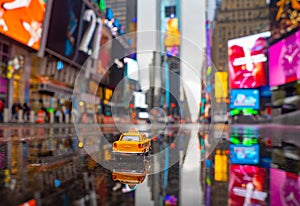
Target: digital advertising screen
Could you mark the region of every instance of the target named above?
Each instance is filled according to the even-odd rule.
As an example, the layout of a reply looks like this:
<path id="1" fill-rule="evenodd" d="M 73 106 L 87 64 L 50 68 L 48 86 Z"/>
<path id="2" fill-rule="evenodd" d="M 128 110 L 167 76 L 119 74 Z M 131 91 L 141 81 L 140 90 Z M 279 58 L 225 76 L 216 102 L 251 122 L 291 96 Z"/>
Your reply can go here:
<path id="1" fill-rule="evenodd" d="M 233 145 L 233 143 L 230 147 L 231 163 L 234 164 L 258 164 L 259 162 L 259 145 L 247 146 L 241 144 L 237 145 Z"/>
<path id="2" fill-rule="evenodd" d="M 298 28 L 300 24 L 300 12 L 299 10 L 300 6 L 300 2 L 297 0 L 286 1 L 284 0 L 270 0 L 269 9 L 270 7 L 270 24 L 271 38 L 271 42 L 272 42 L 280 38 L 288 33 L 293 30 Z"/>
<path id="3" fill-rule="evenodd" d="M 244 165 L 230 165 L 230 172 L 229 187 L 229 191 L 228 206 L 236 206 L 255 205 L 266 206 L 268 205 L 267 200 L 268 195 L 267 190 L 268 192 L 267 177 L 267 170 L 264 168 L 260 168 L 256 166 Z"/>
<path id="4" fill-rule="evenodd" d="M 292 82 L 300 79 L 300 33 L 299 31 L 291 35 L 270 46 L 269 51 L 269 82 L 270 86 L 277 86 Z"/>
<path id="5" fill-rule="evenodd" d="M 253 35 L 230 40 L 228 42 L 228 62 L 229 80 L 230 88 L 234 89 L 239 88 L 254 88 L 266 85 L 267 83 L 266 71 L 267 67 L 267 57 L 266 50 L 267 52 L 268 43 L 267 39 L 270 35 L 270 32 L 266 32 Z"/>
<path id="6" fill-rule="evenodd" d="M 290 206 L 295 206 L 300 205 L 300 178 L 297 174 L 286 172 L 283 170 L 272 168 L 270 170 L 270 205 L 283 206 L 292 205 Z"/>
<path id="7" fill-rule="evenodd" d="M 259 98 L 259 90 L 255 89 L 233 89 L 232 91 L 231 89 L 230 100 L 230 108 L 233 109 L 242 109 L 246 108 L 255 109 L 259 109 L 260 105 Z"/>
<path id="8" fill-rule="evenodd" d="M 1 33 L 15 40 L 36 50 L 40 49 L 40 43 L 42 32 L 42 26 L 44 18 L 45 11 L 46 9 L 46 5 L 45 1 L 38 0 L 24 1 L 14 1 L 0 0 L 0 6 L 1 4 L 0 13 L 0 33 Z"/>
<path id="9" fill-rule="evenodd" d="M 102 22 L 101 18 L 96 15 L 95 11 L 85 4 L 83 0 L 66 0 L 64 1 L 53 1 L 51 17 L 48 35 L 46 48 L 56 54 L 62 55 L 67 58 L 79 64 L 79 65 L 83 65 L 88 57 L 98 59 L 98 53 L 95 54 L 95 52 L 99 47 L 101 39 L 102 31 Z"/>

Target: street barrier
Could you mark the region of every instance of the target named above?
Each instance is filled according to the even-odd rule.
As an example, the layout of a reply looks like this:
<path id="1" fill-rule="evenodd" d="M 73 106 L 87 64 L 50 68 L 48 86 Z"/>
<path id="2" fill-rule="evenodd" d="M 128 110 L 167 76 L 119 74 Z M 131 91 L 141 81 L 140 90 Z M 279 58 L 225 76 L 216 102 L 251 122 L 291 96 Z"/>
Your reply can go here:
<path id="1" fill-rule="evenodd" d="M 30 123 L 34 123 L 35 121 L 35 112 L 34 111 L 30 111 L 30 115 L 29 120 Z"/>
<path id="2" fill-rule="evenodd" d="M 20 109 L 18 111 L 18 123 L 23 123 L 23 111 L 24 110 Z"/>
<path id="3" fill-rule="evenodd" d="M 9 112 L 8 108 L 4 108 L 3 115 L 3 122 L 6 123 L 9 121 Z"/>

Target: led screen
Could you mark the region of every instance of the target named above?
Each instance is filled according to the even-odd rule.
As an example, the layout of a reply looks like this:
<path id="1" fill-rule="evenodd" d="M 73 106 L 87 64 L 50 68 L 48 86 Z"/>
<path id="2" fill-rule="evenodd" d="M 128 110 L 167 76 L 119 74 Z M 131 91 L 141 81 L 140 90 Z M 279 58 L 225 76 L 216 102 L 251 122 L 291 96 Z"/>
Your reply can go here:
<path id="1" fill-rule="evenodd" d="M 267 63 L 266 65 L 267 59 L 266 51 L 267 45 L 267 39 L 270 35 L 270 32 L 266 32 L 231 40 L 228 41 L 228 64 L 230 87 L 233 88 L 254 88 L 266 85 L 267 84 L 266 71 Z"/>
<path id="2" fill-rule="evenodd" d="M 231 163 L 236 164 L 258 164 L 259 162 L 259 145 L 248 146 L 242 145 L 230 145 Z"/>
<path id="3" fill-rule="evenodd" d="M 88 57 L 95 59 L 97 59 L 99 55 L 98 50 L 100 43 L 102 32 L 102 22 L 100 17 L 98 17 L 94 10 L 89 7 L 83 0 L 63 0 L 59 1 L 53 1 L 51 17 L 49 25 L 49 29 L 47 41 L 47 45 L 46 46 L 48 50 L 56 55 L 61 55 L 78 64 L 83 65 Z"/>
<path id="4" fill-rule="evenodd" d="M 282 206 L 291 205 L 293 206 L 300 205 L 300 177 L 296 174 L 291 173 L 283 171 L 283 170 L 271 168 L 270 171 L 270 205 Z"/>
<path id="5" fill-rule="evenodd" d="M 269 82 L 270 86 L 276 86 L 285 84 L 300 79 L 300 32 L 297 32 L 284 39 L 270 46 L 269 51 Z"/>
<path id="6" fill-rule="evenodd" d="M 270 0 L 270 24 L 271 38 L 271 42 L 280 38 L 288 33 L 293 30 L 298 28 L 300 24 L 300 12 L 299 10 L 300 6 L 300 2 L 297 0 L 292 0 L 288 1 L 282 0 Z"/>
<path id="7" fill-rule="evenodd" d="M 267 178 L 266 180 L 267 173 L 266 169 L 248 165 L 230 165 L 230 169 L 229 192 L 228 205 L 231 206 L 255 205 L 265 206 L 268 205 L 267 200 Z"/>
<path id="8" fill-rule="evenodd" d="M 0 13 L 0 33 L 10 37 L 34 49 L 38 50 L 40 46 L 40 42 L 42 31 L 42 27 L 46 5 L 45 1 L 37 0 L 25 1 L 23 0 L 19 1 L 15 0 L 15 1 L 0 0 L 0 6 L 1 4 Z"/>
<path id="9" fill-rule="evenodd" d="M 233 109 L 242 109 L 246 108 L 255 109 L 259 109 L 259 91 L 256 89 L 235 89 L 231 91 L 230 100 L 230 108 Z"/>

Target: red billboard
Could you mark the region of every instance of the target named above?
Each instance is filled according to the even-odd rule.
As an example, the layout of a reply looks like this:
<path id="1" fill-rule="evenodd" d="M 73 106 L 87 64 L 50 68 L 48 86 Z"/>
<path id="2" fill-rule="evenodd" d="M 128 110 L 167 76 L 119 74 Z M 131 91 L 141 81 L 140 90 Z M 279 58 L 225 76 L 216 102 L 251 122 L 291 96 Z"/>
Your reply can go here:
<path id="1" fill-rule="evenodd" d="M 234 39 L 228 41 L 228 66 L 230 85 L 231 88 L 254 88 L 266 85 L 267 83 L 266 71 L 267 67 L 267 57 L 266 53 L 267 45 L 267 39 L 270 35 L 270 32 L 266 32 L 257 34 L 240 38 Z"/>
<path id="2" fill-rule="evenodd" d="M 38 0 L 13 0 L 15 1 L 0 0 L 0 6 L 1 4 L 0 13 L 0 33 L 1 33 L 11 38 L 37 50 L 38 50 L 40 46 L 40 42 L 42 31 L 42 23 L 43 23 L 46 4 L 44 1 Z"/>
<path id="3" fill-rule="evenodd" d="M 269 204 L 267 204 L 267 195 L 268 197 L 267 191 L 268 191 L 266 178 L 267 172 L 265 168 L 260 168 L 256 166 L 244 165 L 231 165 L 230 168 L 229 192 L 228 205 L 231 206 L 257 205 L 265 206 Z"/>

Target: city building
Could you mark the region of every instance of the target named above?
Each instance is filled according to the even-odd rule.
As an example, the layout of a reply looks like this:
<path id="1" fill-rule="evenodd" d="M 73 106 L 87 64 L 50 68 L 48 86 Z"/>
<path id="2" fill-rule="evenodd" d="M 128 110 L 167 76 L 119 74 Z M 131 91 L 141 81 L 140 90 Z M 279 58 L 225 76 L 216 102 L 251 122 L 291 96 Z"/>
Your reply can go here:
<path id="1" fill-rule="evenodd" d="M 214 22 L 213 23 L 213 34 L 212 57 L 213 63 L 218 71 L 227 71 L 228 68 L 227 45 L 228 40 L 239 37 L 241 37 L 266 31 L 270 30 L 269 29 L 269 10 L 268 6 L 265 1 L 258 0 L 252 1 L 238 1 L 225 0 L 217 2 L 217 9 Z"/>

